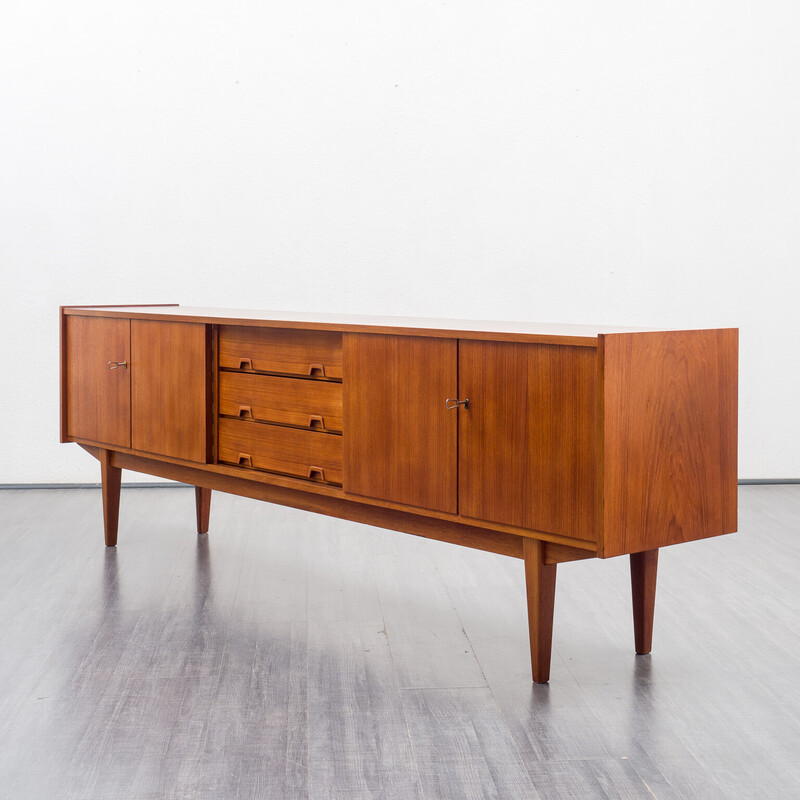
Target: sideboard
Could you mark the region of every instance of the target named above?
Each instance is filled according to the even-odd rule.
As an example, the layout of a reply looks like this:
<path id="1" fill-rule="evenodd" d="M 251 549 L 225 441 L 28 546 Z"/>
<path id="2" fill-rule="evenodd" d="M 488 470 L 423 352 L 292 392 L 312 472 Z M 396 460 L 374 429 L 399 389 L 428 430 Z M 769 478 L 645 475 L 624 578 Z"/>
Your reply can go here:
<path id="1" fill-rule="evenodd" d="M 659 548 L 737 530 L 737 329 L 662 331 L 587 326 L 300 314 L 152 305 L 61 307 L 61 442 L 76 442 L 100 461 L 106 546 L 116 546 L 122 468 L 189 483 L 195 487 L 198 533 L 207 533 L 212 489 L 519 558 L 524 561 L 533 681 L 548 682 L 557 564 L 582 559 L 630 555 L 635 652 L 650 653 Z"/>

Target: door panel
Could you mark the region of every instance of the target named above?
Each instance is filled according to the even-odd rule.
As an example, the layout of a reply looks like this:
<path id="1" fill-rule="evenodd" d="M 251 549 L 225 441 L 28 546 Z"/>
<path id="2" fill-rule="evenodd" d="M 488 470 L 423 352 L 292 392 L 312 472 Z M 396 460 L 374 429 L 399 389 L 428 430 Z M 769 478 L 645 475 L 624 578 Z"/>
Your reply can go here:
<path id="1" fill-rule="evenodd" d="M 130 447 L 130 369 L 125 367 L 109 370 L 108 361 L 130 363 L 130 321 L 126 319 L 113 319 L 98 317 L 67 316 L 66 320 L 67 374 L 67 436 L 110 445 Z"/>
<path id="2" fill-rule="evenodd" d="M 461 413 L 459 433 L 459 512 L 465 516 L 593 541 L 595 537 L 595 495 L 596 351 L 592 348 L 547 345 L 470 341 L 462 340 L 459 345 L 459 397 L 469 397 L 469 408 Z"/>
<path id="3" fill-rule="evenodd" d="M 206 462 L 209 448 L 209 432 L 206 325 L 197 323 L 131 320 L 132 380 L 132 447 L 137 450 L 193 461 Z"/>
<path id="4" fill-rule="evenodd" d="M 365 334 L 345 334 L 343 341 L 344 441 L 344 488 L 347 492 L 455 514 L 457 507 L 457 428 L 459 411 L 445 409 L 445 400 L 457 396 L 457 340 L 451 339 Z"/>

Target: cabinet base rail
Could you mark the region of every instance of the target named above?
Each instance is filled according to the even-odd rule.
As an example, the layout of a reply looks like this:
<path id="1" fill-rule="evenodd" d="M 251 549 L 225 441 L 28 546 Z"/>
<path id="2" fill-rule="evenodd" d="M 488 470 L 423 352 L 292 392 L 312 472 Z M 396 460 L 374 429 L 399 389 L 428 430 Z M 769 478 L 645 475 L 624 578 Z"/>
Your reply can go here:
<path id="1" fill-rule="evenodd" d="M 205 535 L 209 530 L 211 493 L 213 489 L 342 518 L 522 559 L 524 563 L 528 614 L 532 678 L 535 683 L 548 683 L 550 672 L 557 564 L 592 557 L 589 551 L 523 536 L 482 529 L 438 519 L 429 518 L 391 509 L 367 506 L 359 510 L 359 504 L 335 498 L 315 495 L 116 451 L 81 445 L 100 461 L 105 542 L 109 548 L 117 545 L 122 467 L 195 485 L 197 533 Z M 635 651 L 639 655 L 651 652 L 657 573 L 658 549 L 630 554 Z"/>

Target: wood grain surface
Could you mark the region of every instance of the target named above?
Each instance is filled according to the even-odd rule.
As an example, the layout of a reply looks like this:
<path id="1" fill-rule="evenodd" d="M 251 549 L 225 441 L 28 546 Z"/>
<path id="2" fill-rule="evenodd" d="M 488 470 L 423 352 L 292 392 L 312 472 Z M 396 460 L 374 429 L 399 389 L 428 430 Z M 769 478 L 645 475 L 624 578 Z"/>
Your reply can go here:
<path id="1" fill-rule="evenodd" d="M 303 478 L 311 478 L 335 484 L 342 484 L 342 436 L 320 432 L 266 424 L 250 421 L 221 418 L 219 422 L 219 443 L 218 458 L 222 462 L 292 475 Z"/>
<path id="2" fill-rule="evenodd" d="M 654 614 L 657 578 L 658 555 L 659 551 L 655 549 L 630 554 L 630 563 L 635 646 L 636 653 L 641 655 L 650 653 L 652 648 Z"/>
<path id="3" fill-rule="evenodd" d="M 226 416 L 251 418 L 263 421 L 305 427 L 317 427 L 324 430 L 342 432 L 343 416 L 342 384 L 329 381 L 308 380 L 238 372 L 221 371 L 219 375 L 219 414 Z"/>
<path id="4" fill-rule="evenodd" d="M 451 513 L 457 512 L 457 430 L 459 410 L 446 410 L 446 398 L 455 398 L 457 390 L 457 340 L 396 336 L 345 334 L 343 339 L 344 359 L 344 488 L 346 492 Z"/>
<path id="5" fill-rule="evenodd" d="M 202 462 L 207 461 L 210 436 L 210 409 L 208 405 L 208 360 L 206 326 L 195 323 L 131 320 L 132 446 L 136 450 Z"/>
<path id="6" fill-rule="evenodd" d="M 737 388 L 738 330 L 719 330 L 607 335 L 600 338 L 603 378 L 603 533 L 600 551 L 604 557 L 645 550 L 736 531 L 737 524 Z"/>
<path id="7" fill-rule="evenodd" d="M 462 515 L 592 541 L 596 538 L 595 506 L 596 360 L 594 350 L 570 347 L 464 341 L 459 343 L 459 397 L 469 397 L 469 408 L 460 411 L 459 444 L 459 511 Z"/>
<path id="8" fill-rule="evenodd" d="M 548 683 L 550 674 L 555 592 L 557 567 L 555 563 L 546 564 L 545 543 L 536 540 L 525 539 L 523 549 L 524 557 L 532 675 L 534 683 Z"/>
<path id="9" fill-rule="evenodd" d="M 211 496 L 211 489 L 195 486 L 196 513 L 197 529 L 198 534 L 208 533 L 209 529 Z"/>
<path id="10" fill-rule="evenodd" d="M 340 497 L 303 490 L 316 487 L 327 488 L 326 485 L 303 481 L 303 489 L 298 488 L 302 483 L 294 479 L 295 488 L 259 481 L 260 473 L 254 470 L 244 470 L 218 465 L 223 471 L 210 471 L 186 464 L 171 463 L 134 454 L 114 451 L 111 463 L 121 468 L 220 491 L 373 526 L 402 532 L 516 558 L 522 558 L 522 536 L 443 519 L 423 516 L 398 509 L 358 502 Z"/>
<path id="11" fill-rule="evenodd" d="M 280 329 L 264 329 L 242 326 L 221 325 L 219 329 L 219 366 L 223 369 L 247 369 L 262 372 L 341 380 L 342 375 L 341 334 L 335 332 Z M 243 362 L 250 362 L 246 368 Z"/>
<path id="12" fill-rule="evenodd" d="M 66 326 L 64 367 L 66 371 L 66 399 L 62 407 L 62 415 L 66 407 L 66 428 L 68 436 L 87 439 L 104 444 L 128 447 L 131 443 L 130 321 L 123 319 L 110 319 L 94 317 L 67 316 Z M 127 362 L 128 368 L 109 369 L 108 361 Z"/>
<path id="13" fill-rule="evenodd" d="M 121 468 L 112 464 L 112 452 L 104 449 L 98 452 L 101 469 L 101 484 L 105 543 L 107 547 L 114 547 L 117 543 L 121 485 Z"/>
<path id="14" fill-rule="evenodd" d="M 159 455 L 158 461 L 152 458 L 145 458 L 143 462 L 147 464 L 147 469 L 156 470 L 163 464 L 167 469 L 172 466 L 191 467 L 192 480 L 185 481 L 194 485 L 206 485 L 210 475 L 237 478 L 246 474 L 248 481 L 294 490 L 304 493 L 342 500 L 357 508 L 356 515 L 357 521 L 363 521 L 360 516 L 363 507 L 384 508 L 401 513 L 401 519 L 410 516 L 424 518 L 426 522 L 437 523 L 447 526 L 454 523 L 461 529 L 471 529 L 495 532 L 502 538 L 507 533 L 514 539 L 521 537 L 531 537 L 581 551 L 591 556 L 596 556 L 596 543 L 582 541 L 544 532 L 534 531 L 487 521 L 480 521 L 458 515 L 400 504 L 364 496 L 348 495 L 340 486 L 302 479 L 288 475 L 253 470 L 243 474 L 241 468 L 222 463 L 211 463 L 201 464 Z M 104 448 L 101 443 L 79 440 L 74 440 L 82 447 L 90 452 Z M 138 452 L 127 448 L 115 448 L 115 457 L 125 455 L 142 456 Z M 154 475 L 171 476 L 155 470 Z M 232 487 L 224 491 L 235 491 Z"/>

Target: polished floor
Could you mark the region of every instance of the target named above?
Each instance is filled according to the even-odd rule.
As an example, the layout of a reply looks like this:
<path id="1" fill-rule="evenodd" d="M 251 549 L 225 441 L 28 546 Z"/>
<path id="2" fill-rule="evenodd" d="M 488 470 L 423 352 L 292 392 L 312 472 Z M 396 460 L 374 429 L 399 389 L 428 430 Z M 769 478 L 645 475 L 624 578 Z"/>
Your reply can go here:
<path id="1" fill-rule="evenodd" d="M 541 687 L 530 683 L 523 573 L 520 561 L 214 493 L 210 534 L 198 537 L 194 532 L 194 496 L 190 488 L 123 489 L 119 544 L 115 550 L 103 547 L 99 489 L 0 490 L 0 798 L 11 800 L 82 798 L 343 798 L 453 799 L 494 798 L 725 799 L 800 798 L 800 485 L 740 487 L 740 534 L 663 550 L 661 554 L 653 655 L 634 656 L 626 559 L 580 562 L 559 567 L 551 683 Z"/>

